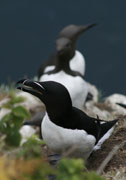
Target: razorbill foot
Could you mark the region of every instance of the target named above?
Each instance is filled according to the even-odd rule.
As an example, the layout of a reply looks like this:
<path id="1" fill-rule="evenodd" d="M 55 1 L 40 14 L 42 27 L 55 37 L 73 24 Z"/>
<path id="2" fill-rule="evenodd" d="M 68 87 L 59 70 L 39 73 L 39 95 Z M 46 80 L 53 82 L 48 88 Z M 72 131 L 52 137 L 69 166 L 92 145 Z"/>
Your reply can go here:
<path id="1" fill-rule="evenodd" d="M 80 110 L 72 106 L 72 102 L 68 90 L 62 84 L 55 82 L 51 81 L 41 82 L 33 81 L 26 79 L 24 79 L 17 82 L 18 87 L 16 88 L 29 93 L 37 97 L 45 104 L 46 108 L 46 113 L 43 120 L 41 125 L 42 131 L 42 136 L 49 148 L 57 153 L 61 153 L 65 152 L 71 148 L 75 146 L 74 152 L 70 156 L 77 157 L 82 157 L 86 160 L 88 158 L 96 145 L 100 142 L 100 146 L 104 141 L 106 136 L 108 137 L 107 132 L 110 136 L 110 131 L 118 120 L 115 120 L 107 122 L 94 118 L 90 117 Z"/>
<path id="2" fill-rule="evenodd" d="M 97 24 L 89 24 L 87 25 L 69 25 L 62 29 L 59 33 L 57 40 L 62 42 L 62 38 L 65 38 L 71 41 L 71 47 L 73 48 L 69 49 L 69 50 L 72 55 L 70 60 L 69 61 L 70 66 L 71 70 L 73 70 L 79 72 L 83 77 L 85 73 L 85 59 L 83 55 L 77 50 L 76 49 L 76 43 L 78 39 L 79 36 L 84 32 L 95 26 Z M 56 65 L 56 61 L 57 57 L 56 54 L 53 54 L 41 65 L 38 71 L 38 78 L 42 78 L 40 77 L 45 73 L 46 73 L 51 70 L 54 70 Z"/>

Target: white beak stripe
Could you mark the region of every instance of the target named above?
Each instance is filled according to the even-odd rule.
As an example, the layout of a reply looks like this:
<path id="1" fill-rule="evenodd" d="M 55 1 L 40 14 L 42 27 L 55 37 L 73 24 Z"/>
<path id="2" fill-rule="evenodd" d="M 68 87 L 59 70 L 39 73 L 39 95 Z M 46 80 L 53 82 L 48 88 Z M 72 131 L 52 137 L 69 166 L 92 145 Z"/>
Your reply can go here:
<path id="1" fill-rule="evenodd" d="M 36 82 L 33 82 L 36 84 L 41 87 L 41 88 L 45 90 L 45 88 L 43 86 Z"/>
<path id="2" fill-rule="evenodd" d="M 27 80 L 28 79 L 24 80 L 23 85 L 25 85 L 25 83 Z M 22 88 L 24 87 L 22 85 L 21 90 L 24 90 Z"/>

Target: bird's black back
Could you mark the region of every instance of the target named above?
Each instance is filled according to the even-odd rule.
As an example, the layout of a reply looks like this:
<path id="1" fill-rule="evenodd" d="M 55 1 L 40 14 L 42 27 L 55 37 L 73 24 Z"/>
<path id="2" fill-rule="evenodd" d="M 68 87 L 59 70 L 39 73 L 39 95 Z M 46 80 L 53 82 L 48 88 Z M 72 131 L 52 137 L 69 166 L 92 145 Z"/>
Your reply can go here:
<path id="1" fill-rule="evenodd" d="M 97 121 L 95 122 L 96 121 L 92 118 L 91 118 L 85 114 L 85 113 L 78 109 L 74 107 L 73 107 L 71 112 L 69 112 L 63 117 L 59 120 L 60 119 L 55 120 L 55 124 L 64 128 L 73 129 L 84 130 L 89 134 L 94 135 L 97 139 L 97 134 L 99 126 L 98 127 Z"/>
<path id="2" fill-rule="evenodd" d="M 64 128 L 71 129 L 85 130 L 88 134 L 95 136 L 96 140 L 96 143 L 108 130 L 112 128 L 117 121 L 117 120 L 110 121 L 106 122 L 105 121 L 90 117 L 87 114 L 80 110 L 74 107 L 72 107 L 72 111 L 67 114 L 59 120 L 57 119 L 55 122 L 55 124 Z M 104 122 L 103 124 L 100 122 Z"/>

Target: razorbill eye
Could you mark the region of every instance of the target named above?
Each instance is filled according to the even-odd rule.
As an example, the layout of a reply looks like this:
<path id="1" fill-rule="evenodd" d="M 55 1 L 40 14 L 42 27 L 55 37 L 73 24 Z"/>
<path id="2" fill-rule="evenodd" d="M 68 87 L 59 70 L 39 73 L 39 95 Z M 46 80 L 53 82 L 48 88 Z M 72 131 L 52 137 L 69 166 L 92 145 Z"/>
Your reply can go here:
<path id="1" fill-rule="evenodd" d="M 114 126 L 116 124 L 117 120 L 107 122 L 102 120 L 90 117 L 80 110 L 72 106 L 71 98 L 67 89 L 62 84 L 55 82 L 51 81 L 39 82 L 28 80 L 23 83 L 23 81 L 19 81 L 18 85 L 18 89 L 20 89 L 33 95 L 37 97 L 45 104 L 46 108 L 46 113 L 42 122 L 41 127 L 42 132 L 42 136 L 44 140 L 50 149 L 56 152 L 61 153 L 66 152 L 70 147 L 75 147 L 75 149 L 71 156 L 78 157 L 82 157 L 87 160 L 92 151 L 102 144 L 111 134 Z"/>

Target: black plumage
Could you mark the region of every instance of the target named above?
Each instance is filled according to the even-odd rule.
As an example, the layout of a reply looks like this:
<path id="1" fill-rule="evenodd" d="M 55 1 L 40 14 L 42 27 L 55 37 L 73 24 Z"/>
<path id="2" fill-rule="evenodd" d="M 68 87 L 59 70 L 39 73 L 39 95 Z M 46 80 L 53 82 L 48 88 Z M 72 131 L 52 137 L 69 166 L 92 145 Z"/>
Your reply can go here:
<path id="1" fill-rule="evenodd" d="M 115 120 L 107 122 L 98 118 L 92 118 L 82 111 L 74 107 L 72 107 L 72 104 L 70 96 L 67 90 L 64 86 L 59 83 L 51 81 L 42 82 L 38 82 L 24 79 L 16 83 L 19 85 L 18 89 L 20 89 L 26 92 L 28 92 L 34 95 L 40 99 L 45 105 L 46 106 L 46 110 L 51 121 L 58 126 L 68 129 L 76 130 L 76 129 L 85 131 L 89 134 L 94 136 L 96 140 L 96 143 L 105 135 L 107 131 L 108 131 L 114 126 L 117 121 L 118 120 Z"/>

